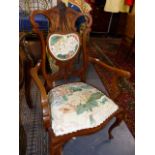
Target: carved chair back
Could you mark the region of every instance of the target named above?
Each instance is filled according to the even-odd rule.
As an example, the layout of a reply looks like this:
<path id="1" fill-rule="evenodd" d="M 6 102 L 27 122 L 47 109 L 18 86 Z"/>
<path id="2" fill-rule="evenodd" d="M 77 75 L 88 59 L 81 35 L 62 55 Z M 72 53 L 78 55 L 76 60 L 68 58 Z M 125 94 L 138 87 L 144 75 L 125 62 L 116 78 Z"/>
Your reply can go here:
<path id="1" fill-rule="evenodd" d="M 81 81 L 85 81 L 86 69 L 87 71 L 88 63 L 87 42 L 88 35 L 91 30 L 92 20 L 92 19 L 89 13 L 85 15 L 70 8 L 66 7 L 64 3 L 60 2 L 57 7 L 52 8 L 48 10 L 39 10 L 33 11 L 30 17 L 30 20 L 33 27 L 33 31 L 36 32 L 39 36 L 41 43 L 42 47 L 41 66 L 42 73 L 44 77 L 45 81 L 47 85 L 47 89 L 51 89 L 53 86 L 53 81 L 62 79 L 66 80 L 72 75 L 77 76 L 79 77 Z M 49 31 L 47 37 L 45 37 L 43 33 L 39 30 L 39 26 L 35 21 L 35 17 L 37 14 L 41 14 L 45 16 L 49 21 Z M 47 74 L 45 63 L 46 65 L 46 54 L 52 58 L 55 62 L 59 69 L 58 71 L 52 74 Z M 81 33 L 77 32 L 76 23 L 77 19 L 82 16 L 85 16 L 86 22 L 86 27 L 83 31 L 83 33 Z M 82 58 L 82 62 L 81 66 L 77 69 L 74 64 L 78 57 L 79 53 L 80 52 L 81 52 Z"/>

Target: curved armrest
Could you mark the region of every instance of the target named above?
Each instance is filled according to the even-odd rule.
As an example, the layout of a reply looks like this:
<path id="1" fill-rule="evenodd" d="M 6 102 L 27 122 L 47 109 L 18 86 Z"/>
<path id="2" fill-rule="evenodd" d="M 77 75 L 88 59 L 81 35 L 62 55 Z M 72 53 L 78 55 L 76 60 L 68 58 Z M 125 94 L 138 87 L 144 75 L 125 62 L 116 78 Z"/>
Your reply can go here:
<path id="1" fill-rule="evenodd" d="M 114 67 L 113 67 L 109 65 L 108 65 L 97 58 L 89 57 L 89 61 L 106 69 L 118 75 L 119 76 L 125 77 L 126 78 L 130 78 L 131 77 L 131 73 L 127 71 Z"/>
<path id="2" fill-rule="evenodd" d="M 48 103 L 48 99 L 45 88 L 38 75 L 38 70 L 39 70 L 41 65 L 41 61 L 39 61 L 35 67 L 31 68 L 30 72 L 31 76 L 35 82 L 40 91 L 41 95 L 41 104 L 43 111 L 43 120 L 45 128 L 48 129 L 51 125 L 50 117 L 51 115 L 50 108 Z"/>

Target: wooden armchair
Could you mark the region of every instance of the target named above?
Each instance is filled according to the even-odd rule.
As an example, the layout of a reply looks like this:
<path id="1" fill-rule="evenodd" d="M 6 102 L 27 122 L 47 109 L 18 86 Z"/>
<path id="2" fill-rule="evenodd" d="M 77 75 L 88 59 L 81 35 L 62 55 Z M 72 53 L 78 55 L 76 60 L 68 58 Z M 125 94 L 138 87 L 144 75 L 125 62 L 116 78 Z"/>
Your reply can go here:
<path id="1" fill-rule="evenodd" d="M 58 155 L 62 154 L 62 148 L 65 143 L 73 137 L 91 134 L 96 132 L 103 128 L 113 117 L 116 117 L 116 121 L 109 129 L 109 138 L 112 138 L 111 131 L 115 127 L 120 123 L 124 116 L 123 109 L 117 105 L 108 97 L 101 91 L 94 86 L 88 84 L 86 79 L 87 71 L 89 68 L 89 64 L 92 63 L 96 64 L 120 76 L 130 77 L 130 73 L 110 66 L 93 57 L 89 57 L 87 49 L 87 37 L 91 29 L 92 19 L 90 15 L 86 15 L 87 19 L 87 25 L 85 29 L 81 35 L 78 34 L 76 30 L 75 23 L 78 17 L 84 15 L 64 6 L 62 2 L 58 6 L 48 10 L 43 11 L 39 10 L 37 11 L 33 11 L 30 17 L 31 22 L 33 26 L 33 30 L 37 33 L 40 38 L 42 47 L 42 54 L 41 59 L 34 68 L 31 69 L 31 75 L 39 89 L 41 93 L 41 103 L 43 114 L 43 118 L 44 126 L 49 135 L 50 147 L 50 155 Z M 49 32 L 47 38 L 44 38 L 43 33 L 39 31 L 38 26 L 34 19 L 37 14 L 42 14 L 48 18 L 50 25 Z M 47 73 L 45 65 L 47 60 L 46 59 L 46 54 L 49 54 L 50 57 L 55 60 L 55 64 L 58 66 L 58 70 L 52 74 Z M 38 70 L 41 70 L 45 83 L 43 84 L 38 75 Z M 78 55 L 81 51 L 80 63 L 77 63 Z M 57 83 L 54 81 L 58 81 L 58 87 L 56 85 Z M 72 82 L 75 80 L 77 82 Z M 61 84 L 64 82 L 66 84 Z"/>

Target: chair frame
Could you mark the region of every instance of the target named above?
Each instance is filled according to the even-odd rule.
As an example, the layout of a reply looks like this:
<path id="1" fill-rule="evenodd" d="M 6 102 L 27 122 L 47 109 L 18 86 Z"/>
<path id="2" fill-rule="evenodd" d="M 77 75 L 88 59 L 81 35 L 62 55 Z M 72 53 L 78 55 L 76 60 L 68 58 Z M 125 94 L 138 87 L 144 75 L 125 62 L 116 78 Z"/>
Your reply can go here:
<path id="1" fill-rule="evenodd" d="M 103 123 L 98 126 L 93 128 L 85 129 L 71 133 L 60 136 L 56 136 L 53 131 L 51 125 L 51 111 L 49 106 L 47 93 L 53 86 L 53 81 L 61 79 L 67 80 L 69 76 L 73 75 L 75 76 L 79 76 L 81 81 L 84 82 L 86 81 L 86 71 L 90 62 L 104 68 L 111 72 L 115 73 L 118 77 L 122 76 L 128 78 L 130 77 L 130 73 L 128 72 L 108 65 L 96 58 L 90 57 L 89 56 L 87 48 L 87 39 L 90 32 L 91 31 L 92 19 L 90 14 L 86 14 L 86 28 L 80 37 L 82 52 L 83 50 L 83 59 L 82 57 L 83 62 L 82 67 L 78 70 L 72 70 L 73 63 L 77 57 L 77 54 L 71 59 L 66 61 L 62 61 L 56 60 L 56 64 L 61 68 L 61 67 L 65 70 L 60 70 L 52 75 L 47 73 L 45 68 L 46 56 L 46 48 L 47 44 L 41 31 L 39 31 L 39 27 L 37 23 L 35 23 L 35 16 L 38 14 L 42 14 L 46 16 L 49 20 L 51 26 L 49 30 L 49 34 L 67 34 L 72 32 L 76 32 L 75 22 L 77 18 L 83 15 L 83 14 L 75 11 L 70 8 L 66 7 L 61 9 L 62 3 L 59 3 L 57 7 L 52 8 L 48 10 L 36 10 L 31 13 L 30 18 L 31 23 L 33 27 L 33 31 L 39 35 L 41 41 L 42 49 L 42 53 L 41 60 L 39 60 L 36 66 L 32 68 L 30 72 L 32 77 L 39 89 L 41 93 L 41 103 L 43 114 L 43 120 L 44 126 L 49 135 L 50 155 L 62 155 L 62 148 L 65 143 L 74 137 L 92 134 L 100 130 L 114 117 L 116 117 L 116 120 L 113 125 L 109 128 L 108 132 L 109 134 L 109 138 L 112 138 L 112 129 L 119 125 L 119 124 L 123 119 L 125 115 L 124 111 L 121 107 L 107 119 Z M 38 70 L 42 70 L 41 71 L 45 80 L 45 85 L 43 85 L 38 75 Z M 70 22 L 68 18 L 72 19 Z M 64 17 L 67 15 L 67 18 Z"/>

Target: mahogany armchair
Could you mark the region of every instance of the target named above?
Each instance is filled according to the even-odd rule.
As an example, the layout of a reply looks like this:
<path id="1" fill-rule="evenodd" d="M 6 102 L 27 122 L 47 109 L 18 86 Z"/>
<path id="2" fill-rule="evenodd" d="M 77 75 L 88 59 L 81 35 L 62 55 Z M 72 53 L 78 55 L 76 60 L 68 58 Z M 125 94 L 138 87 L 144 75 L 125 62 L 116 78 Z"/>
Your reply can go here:
<path id="1" fill-rule="evenodd" d="M 78 34 L 76 30 L 75 23 L 78 18 L 84 14 L 75 11 L 70 8 L 64 6 L 62 2 L 58 6 L 44 11 L 43 10 L 33 11 L 30 17 L 30 20 L 34 30 L 40 38 L 42 47 L 42 54 L 41 59 L 34 68 L 31 69 L 31 75 L 39 89 L 41 93 L 41 103 L 43 114 L 43 118 L 44 126 L 49 135 L 50 147 L 50 155 L 58 155 L 62 154 L 62 148 L 65 143 L 73 137 L 91 134 L 96 132 L 103 128 L 113 117 L 116 117 L 116 121 L 114 123 L 109 129 L 109 138 L 112 138 L 111 131 L 115 127 L 120 123 L 124 116 L 123 109 L 120 107 L 101 91 L 95 87 L 90 84 L 86 83 L 86 78 L 87 72 L 90 63 L 94 63 L 120 76 L 130 77 L 130 73 L 126 71 L 112 67 L 102 62 L 98 59 L 89 56 L 87 46 L 87 36 L 91 30 L 92 18 L 88 13 L 86 16 L 86 27 L 81 35 Z M 49 32 L 47 38 L 44 38 L 43 33 L 39 31 L 38 26 L 34 19 L 37 14 L 42 14 L 48 18 L 50 25 Z M 58 67 L 57 71 L 53 73 L 47 73 L 45 65 L 47 60 L 46 57 L 46 53 L 53 59 L 55 63 Z M 80 81 L 72 82 L 68 82 L 71 76 L 76 77 Z M 43 84 L 38 75 L 39 69 L 43 76 L 45 84 Z M 78 55 L 81 51 L 80 63 L 77 63 Z M 55 81 L 62 81 L 55 87 Z M 65 84 L 61 84 L 63 80 Z"/>

